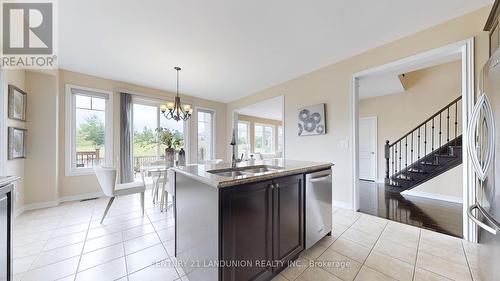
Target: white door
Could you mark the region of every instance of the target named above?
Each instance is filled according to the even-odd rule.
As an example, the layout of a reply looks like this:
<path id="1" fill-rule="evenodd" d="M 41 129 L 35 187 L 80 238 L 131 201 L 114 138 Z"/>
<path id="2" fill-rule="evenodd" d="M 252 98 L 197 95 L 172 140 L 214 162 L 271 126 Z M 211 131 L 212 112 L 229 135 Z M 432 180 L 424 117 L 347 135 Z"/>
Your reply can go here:
<path id="1" fill-rule="evenodd" d="M 375 181 L 377 176 L 377 121 L 376 117 L 368 117 L 364 118 L 360 118 L 359 121 L 359 175 L 360 179 L 365 180 Z"/>

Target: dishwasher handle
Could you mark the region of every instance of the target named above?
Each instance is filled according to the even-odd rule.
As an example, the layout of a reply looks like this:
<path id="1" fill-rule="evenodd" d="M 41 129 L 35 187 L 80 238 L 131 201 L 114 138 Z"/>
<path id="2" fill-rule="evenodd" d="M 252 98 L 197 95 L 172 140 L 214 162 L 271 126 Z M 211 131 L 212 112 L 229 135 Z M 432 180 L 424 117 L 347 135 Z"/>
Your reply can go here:
<path id="1" fill-rule="evenodd" d="M 315 178 L 309 179 L 310 182 L 317 182 L 327 180 L 331 178 L 332 176 L 330 173 L 329 175 Z"/>

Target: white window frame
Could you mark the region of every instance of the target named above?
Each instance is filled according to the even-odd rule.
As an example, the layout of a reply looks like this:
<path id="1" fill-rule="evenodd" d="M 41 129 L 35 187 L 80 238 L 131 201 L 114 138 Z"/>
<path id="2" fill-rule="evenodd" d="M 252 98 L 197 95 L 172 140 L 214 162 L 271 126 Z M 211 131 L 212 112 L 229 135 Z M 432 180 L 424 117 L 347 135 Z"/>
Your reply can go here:
<path id="1" fill-rule="evenodd" d="M 104 90 L 75 85 L 66 84 L 65 89 L 65 176 L 80 176 L 93 174 L 93 168 L 76 168 L 76 147 L 75 140 L 76 136 L 75 119 L 75 109 L 73 106 L 73 95 L 71 90 L 74 89 L 97 93 L 96 97 L 103 95 L 107 96 L 105 115 L 105 147 L 106 151 L 105 158 L 105 165 L 108 167 L 113 167 L 113 150 L 114 146 L 113 129 L 113 109 L 114 105 L 113 100 L 113 92 Z"/>
<path id="2" fill-rule="evenodd" d="M 195 149 L 196 147 L 196 159 L 197 163 L 200 163 L 200 159 L 198 157 L 198 112 L 212 113 L 212 144 L 211 159 L 215 159 L 216 157 L 216 110 L 209 108 L 201 107 L 197 107 L 195 108 L 196 116 L 196 139 L 195 143 L 196 143 Z"/>
<path id="3" fill-rule="evenodd" d="M 278 125 L 277 127 L 276 125 L 276 130 L 275 134 L 276 138 L 275 142 L 276 144 L 275 152 L 278 152 L 278 149 L 280 145 L 279 132 L 280 127 L 281 129 L 282 136 L 281 134 L 282 141 L 281 145 L 282 151 L 281 151 L 283 154 L 284 146 L 284 129 L 283 125 Z"/>
<path id="4" fill-rule="evenodd" d="M 242 120 L 237 120 L 236 129 L 236 137 L 237 139 L 240 137 L 238 133 L 238 127 L 239 123 L 243 123 L 247 125 L 247 144 L 249 148 L 249 153 L 252 153 L 252 149 L 251 145 L 252 143 L 250 131 L 251 122 Z M 238 149 L 238 144 L 236 147 L 237 151 L 237 155 L 240 155 L 241 153 Z"/>
<path id="5" fill-rule="evenodd" d="M 175 100 L 167 100 L 151 98 L 133 94 L 132 101 L 133 104 L 138 104 L 148 106 L 157 107 L 157 126 L 160 126 L 161 122 L 161 118 L 165 118 L 160 110 L 160 106 L 168 102 L 172 102 Z M 184 148 L 186 155 L 186 163 L 189 164 L 190 155 L 189 128 L 190 128 L 189 124 L 189 120 L 183 122 L 183 128 Z M 160 146 L 161 145 L 157 145 L 157 157 L 161 156 Z M 132 116 L 132 130 L 134 129 L 133 118 Z M 133 132 L 132 135 L 132 140 L 131 142 L 133 146 Z M 132 154 L 134 153 L 132 146 Z"/>
<path id="6" fill-rule="evenodd" d="M 263 128 L 263 138 L 264 136 L 264 127 L 270 127 L 273 129 L 272 136 L 272 144 L 271 149 L 273 154 L 274 153 L 276 152 L 276 146 L 275 148 L 276 142 L 276 126 L 272 124 L 260 123 L 256 123 L 258 122 L 254 123 L 254 142 L 253 153 L 257 153 L 266 154 L 268 153 L 258 152 L 256 152 L 255 149 L 255 127 L 258 126 L 262 126 Z"/>

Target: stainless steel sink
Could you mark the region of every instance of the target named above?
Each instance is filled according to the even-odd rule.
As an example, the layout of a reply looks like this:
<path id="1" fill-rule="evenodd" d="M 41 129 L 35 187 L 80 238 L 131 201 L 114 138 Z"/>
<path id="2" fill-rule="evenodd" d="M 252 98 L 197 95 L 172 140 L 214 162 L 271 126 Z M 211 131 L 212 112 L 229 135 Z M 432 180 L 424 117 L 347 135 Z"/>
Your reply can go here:
<path id="1" fill-rule="evenodd" d="M 208 173 L 211 173 L 218 176 L 225 177 L 233 177 L 245 175 L 248 175 L 240 171 L 230 171 L 224 170 L 222 171 L 218 170 L 214 170 L 212 171 L 208 171 Z"/>
<path id="2" fill-rule="evenodd" d="M 259 166 L 238 167 L 234 168 L 222 169 L 207 171 L 207 172 L 218 176 L 225 177 L 248 176 L 252 176 L 256 174 L 270 172 L 278 171 L 284 168 L 281 167 L 265 165 L 257 165 Z"/>
<path id="3" fill-rule="evenodd" d="M 259 166 L 252 166 L 243 168 L 243 171 L 249 173 L 261 173 L 275 171 L 282 170 L 283 168 L 281 167 L 265 165 L 261 165 Z"/>

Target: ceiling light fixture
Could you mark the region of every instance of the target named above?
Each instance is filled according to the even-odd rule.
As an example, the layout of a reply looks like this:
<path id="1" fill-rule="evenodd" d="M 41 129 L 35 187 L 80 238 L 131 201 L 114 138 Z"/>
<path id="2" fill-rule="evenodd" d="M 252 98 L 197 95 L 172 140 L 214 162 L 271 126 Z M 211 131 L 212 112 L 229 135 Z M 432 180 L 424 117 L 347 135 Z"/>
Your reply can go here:
<path id="1" fill-rule="evenodd" d="M 192 113 L 192 109 L 191 105 L 187 104 L 181 104 L 179 93 L 179 72 L 181 68 L 177 66 L 173 68 L 177 71 L 177 89 L 176 96 L 174 102 L 168 102 L 165 104 L 161 105 L 160 109 L 163 114 L 168 120 L 172 119 L 176 121 L 180 121 L 181 120 L 185 121 L 189 119 Z"/>

